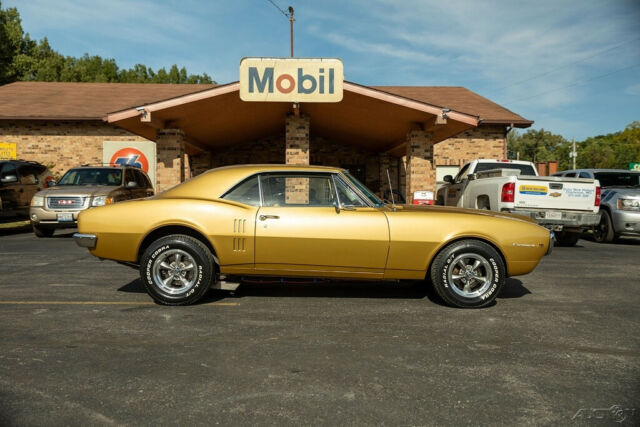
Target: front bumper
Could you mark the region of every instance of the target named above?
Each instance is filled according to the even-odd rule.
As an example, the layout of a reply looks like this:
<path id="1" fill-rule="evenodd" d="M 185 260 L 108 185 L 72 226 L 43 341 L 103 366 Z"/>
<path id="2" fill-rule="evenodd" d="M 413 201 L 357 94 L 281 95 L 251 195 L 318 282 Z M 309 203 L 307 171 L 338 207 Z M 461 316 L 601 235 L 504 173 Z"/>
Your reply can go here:
<path id="1" fill-rule="evenodd" d="M 34 224 L 41 227 L 54 228 L 73 228 L 77 226 L 78 215 L 84 210 L 54 211 L 49 210 L 42 207 L 34 207 L 32 206 L 29 211 L 30 220 Z M 71 215 L 69 220 L 61 220 L 63 215 L 67 216 Z"/>
<path id="2" fill-rule="evenodd" d="M 97 236 L 92 234 L 74 233 L 73 237 L 75 241 L 78 246 L 87 248 L 92 249 L 96 247 L 97 240 Z"/>
<path id="3" fill-rule="evenodd" d="M 616 233 L 624 235 L 624 234 L 635 235 L 640 234 L 640 212 L 634 211 L 629 211 L 617 210 L 612 212 L 612 216 L 613 226 Z"/>
<path id="4" fill-rule="evenodd" d="M 559 230 L 566 228 L 577 228 L 588 229 L 600 223 L 600 213 L 586 212 L 562 211 L 538 209 L 511 209 L 511 213 L 527 216 L 535 220 L 538 224 L 550 229 Z M 561 214 L 560 218 L 554 218 L 552 217 Z"/>

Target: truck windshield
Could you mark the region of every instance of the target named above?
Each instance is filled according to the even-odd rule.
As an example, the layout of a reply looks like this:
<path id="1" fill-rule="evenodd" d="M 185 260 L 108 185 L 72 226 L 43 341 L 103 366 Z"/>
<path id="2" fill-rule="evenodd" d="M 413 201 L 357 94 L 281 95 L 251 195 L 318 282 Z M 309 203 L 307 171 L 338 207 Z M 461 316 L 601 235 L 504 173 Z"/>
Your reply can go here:
<path id="1" fill-rule="evenodd" d="M 521 175 L 535 176 L 536 174 L 535 170 L 531 165 L 523 164 L 519 164 L 503 162 L 483 162 L 477 164 L 475 172 L 480 172 L 495 169 L 512 169 L 519 170 Z"/>
<path id="2" fill-rule="evenodd" d="M 351 182 L 354 185 L 368 198 L 375 207 L 380 207 L 385 206 L 385 203 L 375 196 L 367 187 L 352 176 L 348 172 L 344 172 L 344 174 Z"/>
<path id="3" fill-rule="evenodd" d="M 601 187 L 636 187 L 640 186 L 640 173 L 628 172 L 595 172 L 594 177 L 599 180 Z"/>
<path id="4" fill-rule="evenodd" d="M 85 168 L 81 169 L 72 169 L 65 173 L 58 183 L 57 185 L 82 185 L 87 186 L 91 185 L 104 186 L 117 186 L 121 185 L 122 179 L 122 170 L 113 168 Z"/>

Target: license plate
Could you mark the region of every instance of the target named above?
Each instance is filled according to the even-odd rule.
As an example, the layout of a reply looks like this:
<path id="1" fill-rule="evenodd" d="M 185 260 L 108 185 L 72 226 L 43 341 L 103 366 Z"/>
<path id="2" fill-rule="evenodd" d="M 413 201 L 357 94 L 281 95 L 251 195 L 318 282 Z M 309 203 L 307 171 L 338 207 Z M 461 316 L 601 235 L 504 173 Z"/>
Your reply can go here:
<path id="1" fill-rule="evenodd" d="M 57 214 L 57 220 L 60 222 L 72 222 L 73 220 L 73 214 L 71 213 L 60 213 L 62 214 Z"/>
<path id="2" fill-rule="evenodd" d="M 562 213 L 560 212 L 546 212 L 546 219 L 559 220 L 563 219 L 562 218 Z"/>

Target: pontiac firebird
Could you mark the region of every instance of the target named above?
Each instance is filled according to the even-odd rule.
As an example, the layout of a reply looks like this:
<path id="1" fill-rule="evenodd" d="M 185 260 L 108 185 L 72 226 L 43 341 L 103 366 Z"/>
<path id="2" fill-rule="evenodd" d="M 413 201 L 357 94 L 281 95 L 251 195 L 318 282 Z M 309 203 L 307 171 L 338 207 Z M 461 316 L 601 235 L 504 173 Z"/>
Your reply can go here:
<path id="1" fill-rule="evenodd" d="M 396 206 L 383 202 L 345 170 L 331 167 L 278 165 L 241 165 L 213 169 L 151 198 L 91 209 L 80 213 L 75 241 L 97 257 L 122 262 L 139 268 L 142 282 L 149 294 L 158 304 L 187 305 L 199 301 L 210 287 L 219 287 L 254 277 L 355 279 L 362 280 L 429 280 L 443 300 L 455 307 L 481 307 L 492 303 L 503 287 L 506 277 L 530 273 L 552 246 L 552 234 L 525 217 L 486 211 L 434 206 Z"/>

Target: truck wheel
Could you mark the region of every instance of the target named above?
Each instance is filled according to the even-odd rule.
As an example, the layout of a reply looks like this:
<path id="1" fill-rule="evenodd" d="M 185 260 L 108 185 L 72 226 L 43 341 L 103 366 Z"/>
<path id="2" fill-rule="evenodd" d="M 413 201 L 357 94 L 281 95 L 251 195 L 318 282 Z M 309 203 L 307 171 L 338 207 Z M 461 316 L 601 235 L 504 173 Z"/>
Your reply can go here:
<path id="1" fill-rule="evenodd" d="M 55 229 L 54 228 L 50 228 L 40 227 L 34 224 L 32 224 L 32 228 L 34 233 L 38 238 L 51 237 L 52 237 L 55 231 Z"/>
<path id="2" fill-rule="evenodd" d="M 187 305 L 195 303 L 205 295 L 215 277 L 216 272 L 215 263 L 212 253 L 203 243 L 196 239 L 185 235 L 170 235 L 154 241 L 145 251 L 140 262 L 140 271 L 141 279 L 148 293 L 157 303 L 167 305 Z"/>
<path id="3" fill-rule="evenodd" d="M 580 237 L 580 233 L 564 231 L 561 231 L 555 234 L 556 240 L 559 246 L 566 247 L 571 247 L 575 246 Z"/>
<path id="4" fill-rule="evenodd" d="M 615 239 L 615 230 L 614 230 L 610 214 L 605 210 L 601 210 L 601 218 L 599 223 L 594 229 L 594 241 L 601 243 L 612 243 Z"/>
<path id="5" fill-rule="evenodd" d="M 436 257 L 432 263 L 430 277 L 433 285 L 439 296 L 450 305 L 462 308 L 474 308 L 486 306 L 494 301 L 504 285 L 506 273 L 505 265 L 501 257 L 492 246 L 478 240 L 462 240 L 446 246 Z"/>

